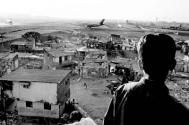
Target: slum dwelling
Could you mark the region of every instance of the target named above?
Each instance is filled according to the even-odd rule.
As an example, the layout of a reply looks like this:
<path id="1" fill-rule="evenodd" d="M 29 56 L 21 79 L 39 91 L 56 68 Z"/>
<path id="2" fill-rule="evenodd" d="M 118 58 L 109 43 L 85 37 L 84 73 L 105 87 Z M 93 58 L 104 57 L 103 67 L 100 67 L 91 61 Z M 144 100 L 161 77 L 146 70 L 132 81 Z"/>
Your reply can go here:
<path id="1" fill-rule="evenodd" d="M 63 112 L 65 107 L 65 103 L 70 97 L 70 81 L 71 71 L 69 70 L 40 70 L 32 69 L 28 70 L 24 69 L 25 70 L 17 70 L 8 74 L 7 74 L 0 78 L 1 87 L 2 92 L 0 92 L 7 96 L 5 96 L 1 98 L 1 102 L 5 102 L 2 106 L 1 108 L 6 109 L 6 112 L 17 112 L 18 116 L 31 117 L 38 117 L 55 118 L 59 118 L 59 117 Z"/>
<path id="2" fill-rule="evenodd" d="M 91 50 L 87 52 L 89 52 L 85 58 L 84 61 L 81 62 L 79 68 L 80 73 L 79 71 L 79 73 L 82 77 L 91 78 L 104 78 L 108 76 L 108 62 L 107 58 L 106 51 L 104 51 L 96 49 L 88 49 Z"/>

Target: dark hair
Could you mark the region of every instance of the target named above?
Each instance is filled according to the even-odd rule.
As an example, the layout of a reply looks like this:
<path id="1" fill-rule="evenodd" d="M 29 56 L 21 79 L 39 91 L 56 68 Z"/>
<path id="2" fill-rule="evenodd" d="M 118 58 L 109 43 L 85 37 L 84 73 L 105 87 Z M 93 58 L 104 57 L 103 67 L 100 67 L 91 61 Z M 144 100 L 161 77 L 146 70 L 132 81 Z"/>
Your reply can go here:
<path id="1" fill-rule="evenodd" d="M 80 121 L 82 117 L 82 114 L 78 111 L 73 111 L 70 115 L 70 117 L 71 121 L 75 122 L 76 121 Z"/>
<path id="2" fill-rule="evenodd" d="M 168 71 L 173 69 L 175 66 L 175 58 L 176 48 L 175 41 L 170 36 L 163 34 L 159 34 L 155 35 L 153 34 L 149 34 L 144 36 L 140 39 L 137 47 L 138 51 L 139 60 L 141 60 L 144 71 L 150 75 L 154 74 L 157 75 L 155 72 L 161 73 L 157 71 L 167 72 L 168 74 Z"/>

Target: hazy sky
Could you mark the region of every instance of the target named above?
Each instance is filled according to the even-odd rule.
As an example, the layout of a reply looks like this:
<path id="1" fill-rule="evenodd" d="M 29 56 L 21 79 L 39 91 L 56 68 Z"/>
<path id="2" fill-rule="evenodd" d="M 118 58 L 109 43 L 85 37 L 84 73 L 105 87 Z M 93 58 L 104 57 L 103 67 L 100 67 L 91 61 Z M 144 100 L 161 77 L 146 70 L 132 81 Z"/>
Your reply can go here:
<path id="1" fill-rule="evenodd" d="M 99 19 L 103 18 L 112 19 L 122 19 L 143 20 L 156 21 L 157 18 L 159 20 L 172 21 L 189 22 L 189 0 L 0 0 L 0 16 L 16 14 L 18 15 L 21 14 L 26 15 L 24 14 L 35 16 L 45 16 L 62 18 L 77 19 Z"/>

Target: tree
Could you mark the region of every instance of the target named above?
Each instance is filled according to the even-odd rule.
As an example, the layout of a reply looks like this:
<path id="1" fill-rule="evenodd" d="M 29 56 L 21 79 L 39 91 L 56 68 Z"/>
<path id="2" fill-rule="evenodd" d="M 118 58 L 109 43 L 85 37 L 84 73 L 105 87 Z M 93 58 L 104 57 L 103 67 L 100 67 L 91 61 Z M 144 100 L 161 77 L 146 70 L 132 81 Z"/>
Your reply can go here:
<path id="1" fill-rule="evenodd" d="M 41 36 L 41 34 L 37 32 L 26 32 L 23 36 L 22 34 L 22 38 L 24 38 L 29 41 L 32 41 L 32 39 L 35 39 L 36 43 L 37 42 L 40 40 Z"/>
<path id="2" fill-rule="evenodd" d="M 52 35 L 48 35 L 47 38 L 48 41 L 54 40 L 54 37 Z"/>

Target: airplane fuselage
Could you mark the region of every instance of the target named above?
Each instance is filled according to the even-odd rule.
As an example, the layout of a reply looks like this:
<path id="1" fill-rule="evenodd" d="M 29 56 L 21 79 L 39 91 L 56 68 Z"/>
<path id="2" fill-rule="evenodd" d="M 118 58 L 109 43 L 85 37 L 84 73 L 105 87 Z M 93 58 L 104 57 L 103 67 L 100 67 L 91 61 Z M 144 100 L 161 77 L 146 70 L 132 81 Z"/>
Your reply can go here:
<path id="1" fill-rule="evenodd" d="M 92 25 L 87 25 L 88 28 L 92 28 L 101 26 L 103 25 L 97 24 L 90 24 Z"/>

